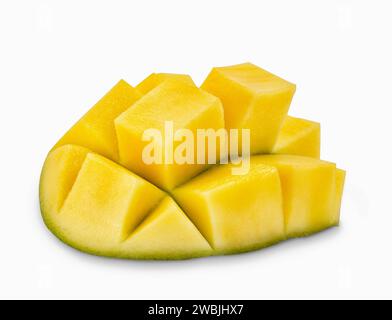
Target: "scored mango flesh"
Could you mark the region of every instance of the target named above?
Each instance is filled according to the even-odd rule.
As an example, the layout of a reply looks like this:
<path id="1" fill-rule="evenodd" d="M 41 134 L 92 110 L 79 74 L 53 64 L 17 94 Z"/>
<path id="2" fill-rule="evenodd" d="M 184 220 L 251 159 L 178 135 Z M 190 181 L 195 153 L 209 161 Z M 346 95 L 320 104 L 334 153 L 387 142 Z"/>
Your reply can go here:
<path id="1" fill-rule="evenodd" d="M 173 80 L 182 81 L 187 84 L 196 86 L 192 79 L 189 75 L 171 74 L 163 73 L 157 74 L 153 73 L 155 74 L 152 74 L 136 86 L 136 91 L 137 90 L 144 95 L 145 95 L 163 83 L 169 80 Z"/>
<path id="2" fill-rule="evenodd" d="M 135 102 L 141 98 L 142 94 L 122 80 L 104 97 L 80 120 L 64 135 L 56 145 L 55 148 L 69 144 L 73 144 L 85 147 L 90 149 L 114 161 L 118 161 L 118 144 L 114 124 L 114 120 L 125 111 L 129 109 Z"/>
<path id="3" fill-rule="evenodd" d="M 282 127 L 272 153 L 277 154 L 296 155 L 300 155 L 319 159 L 321 151 L 320 149 L 321 145 L 321 128 L 319 123 L 303 119 L 287 116 L 283 123 Z"/>
<path id="4" fill-rule="evenodd" d="M 189 129 L 196 135 L 197 129 L 219 129 L 224 128 L 224 117 L 223 108 L 219 99 L 201 90 L 194 85 L 183 81 L 171 79 L 165 82 L 144 96 L 114 121 L 117 134 L 120 152 L 119 161 L 123 166 L 144 177 L 161 188 L 167 190 L 171 190 L 195 176 L 207 168 L 207 165 L 169 164 L 165 161 L 160 164 L 146 164 L 141 156 L 146 145 L 143 139 L 143 133 L 152 128 L 159 131 L 165 137 L 165 125 L 166 121 L 172 121 L 174 130 L 183 129 Z M 168 150 L 165 145 L 158 145 L 163 157 L 170 153 L 170 157 L 174 157 L 174 150 L 181 142 L 177 142 L 172 150 Z"/>
<path id="5" fill-rule="evenodd" d="M 222 165 L 203 174 L 174 191 L 174 196 L 193 222 L 199 227 L 201 232 L 215 249 L 217 253 L 231 253 L 251 250 L 281 241 L 285 238 L 283 213 L 282 209 L 283 203 L 279 176 L 276 168 L 263 165 L 252 165 L 249 175 L 237 176 L 232 176 L 232 165 Z"/>
<path id="6" fill-rule="evenodd" d="M 66 134 L 54 147 L 45 161 L 40 182 L 40 197 L 41 209 L 45 223 L 58 238 L 76 249 L 95 255 L 128 259 L 172 260 L 240 253 L 263 248 L 293 237 L 302 237 L 339 225 L 346 173 L 332 163 L 320 160 L 320 125 L 315 122 L 287 116 L 296 86 L 252 64 L 234 66 L 214 69 L 199 89 L 188 75 L 164 74 L 152 74 L 134 88 L 122 80 L 75 125 Z M 232 174 L 238 164 L 179 164 L 175 163 L 147 164 L 141 159 L 146 143 L 142 135 L 149 129 L 155 129 L 165 137 L 165 124 L 170 120 L 176 129 L 187 129 L 195 133 L 199 129 L 251 129 L 251 152 L 249 172 L 239 175 Z M 163 155 L 171 157 L 175 151 L 163 143 L 156 146 Z"/>
<path id="7" fill-rule="evenodd" d="M 228 129 L 237 128 L 245 128 L 251 130 L 251 154 L 271 153 L 275 144 L 282 125 L 296 90 L 296 86 L 250 63 L 240 65 L 220 68 L 214 68 L 202 86 L 203 89 L 220 98 L 224 107 L 226 126 Z"/>

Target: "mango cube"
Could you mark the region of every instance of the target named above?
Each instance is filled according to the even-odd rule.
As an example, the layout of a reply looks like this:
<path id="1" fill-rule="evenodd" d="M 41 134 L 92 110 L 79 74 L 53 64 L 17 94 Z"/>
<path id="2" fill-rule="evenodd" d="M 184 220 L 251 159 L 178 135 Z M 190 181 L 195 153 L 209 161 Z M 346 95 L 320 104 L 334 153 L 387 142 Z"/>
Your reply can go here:
<path id="1" fill-rule="evenodd" d="M 171 79 L 165 82 L 139 100 L 129 109 L 116 119 L 115 123 L 119 145 L 120 155 L 120 163 L 127 168 L 163 189 L 170 190 L 193 177 L 207 168 L 208 164 L 178 164 L 173 160 L 168 162 L 168 159 L 174 159 L 175 151 L 182 142 L 178 141 L 169 148 L 165 141 L 170 140 L 166 131 L 167 122 L 171 123 L 173 132 L 182 129 L 190 129 L 195 137 L 198 129 L 219 129 L 224 128 L 224 119 L 223 108 L 219 99 L 185 82 Z M 149 128 L 158 131 L 163 139 L 157 142 L 156 148 L 162 156 L 157 160 L 163 160 L 153 163 L 146 163 L 142 156 L 144 151 L 151 142 L 143 140 L 143 135 Z"/>
<path id="2" fill-rule="evenodd" d="M 340 181 L 337 180 L 337 170 L 335 164 L 310 158 L 297 156 L 283 155 L 268 155 L 264 156 L 256 156 L 251 159 L 253 164 L 263 164 L 276 167 L 279 171 L 283 192 L 283 199 L 286 229 L 286 233 L 288 237 L 298 237 L 314 233 L 339 224 L 339 218 L 338 211 L 340 208 L 341 195 L 344 178 L 340 172 Z"/>
<path id="3" fill-rule="evenodd" d="M 118 161 L 118 146 L 114 124 L 114 120 L 122 113 L 129 108 L 142 96 L 140 92 L 122 80 L 114 87 L 67 132 L 56 145 L 55 148 L 65 145 L 72 144 L 82 146 L 102 155 L 114 161 Z"/>
<path id="4" fill-rule="evenodd" d="M 274 154 L 298 155 L 320 159 L 321 131 L 319 123 L 298 118 L 288 116 L 285 120 L 282 128 L 279 134 L 278 139 L 273 151 Z"/>
<path id="5" fill-rule="evenodd" d="M 280 130 L 296 90 L 296 86 L 250 63 L 245 64 L 219 68 L 214 68 L 202 86 L 203 89 L 220 98 L 223 104 L 225 114 L 226 128 L 230 129 L 234 129 L 238 128 L 251 130 L 251 154 L 271 153 L 276 142 Z"/>
<path id="6" fill-rule="evenodd" d="M 206 240 L 172 198 L 166 197 L 160 204 L 143 222 L 133 234 L 122 246 L 123 256 L 128 256 L 146 259 L 183 259 L 195 257 L 200 257 L 212 254 L 212 249 Z"/>
<path id="7" fill-rule="evenodd" d="M 78 243 L 91 252 L 105 252 L 109 253 L 116 250 L 118 243 L 125 240 L 158 203 L 162 200 L 165 195 L 162 191 L 151 184 L 114 163 L 96 154 L 89 153 L 84 162 L 73 186 L 61 210 L 56 217 L 58 223 L 64 236 L 73 243 Z"/>
<path id="8" fill-rule="evenodd" d="M 144 95 L 148 93 L 164 82 L 168 80 L 174 80 L 183 81 L 191 85 L 195 85 L 192 79 L 189 75 L 174 74 L 162 73 L 158 73 L 160 74 L 153 73 L 139 84 L 135 88 Z"/>
<path id="9" fill-rule="evenodd" d="M 285 237 L 282 195 L 278 171 L 273 167 L 262 165 L 253 165 L 248 175 L 232 175 L 233 165 L 223 165 L 205 172 L 188 183 L 175 190 L 173 194 L 175 198 L 204 236 L 209 242 L 217 254 L 246 251 L 267 246 L 284 239 Z"/>

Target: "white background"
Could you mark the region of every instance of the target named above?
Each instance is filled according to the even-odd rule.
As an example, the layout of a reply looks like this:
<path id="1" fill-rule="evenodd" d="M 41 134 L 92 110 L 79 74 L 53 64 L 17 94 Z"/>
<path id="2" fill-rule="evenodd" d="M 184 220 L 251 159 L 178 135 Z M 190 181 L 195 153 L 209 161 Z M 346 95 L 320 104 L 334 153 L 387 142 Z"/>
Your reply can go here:
<path id="1" fill-rule="evenodd" d="M 213 0 L 72 1 L 38 0 L 0 0 L 0 108 L 1 112 L 0 205 L 0 298 L 228 299 L 297 298 L 392 298 L 392 206 L 391 98 L 392 88 L 392 2 L 377 0 L 272 0 Z M 342 226 L 304 240 L 293 240 L 266 250 L 239 256 L 212 258 L 183 262 L 140 262 L 112 260 L 85 255 L 63 245 L 46 229 L 40 217 L 38 202 L 38 186 L 41 167 L 48 151 L 60 136 L 111 87 L 122 78 L 135 85 L 151 72 L 190 73 L 199 84 L 206 77 L 211 67 L 240 63 L 251 61 L 298 84 L 298 90 L 290 114 L 321 121 L 323 130 L 323 158 L 334 161 L 349 172 L 343 208 Z"/>

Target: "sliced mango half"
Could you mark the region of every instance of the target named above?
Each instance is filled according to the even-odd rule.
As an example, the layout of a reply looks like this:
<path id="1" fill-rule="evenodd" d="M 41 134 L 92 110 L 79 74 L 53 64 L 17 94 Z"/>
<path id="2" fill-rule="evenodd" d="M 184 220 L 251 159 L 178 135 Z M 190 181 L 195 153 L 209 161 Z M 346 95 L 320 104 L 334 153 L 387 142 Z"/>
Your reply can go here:
<path id="1" fill-rule="evenodd" d="M 287 116 L 290 104 L 296 90 L 295 85 L 252 64 L 245 64 L 213 69 L 200 89 L 189 76 L 173 74 L 153 74 L 144 80 L 135 88 L 122 80 L 66 133 L 49 154 L 43 167 L 40 184 L 40 201 L 43 218 L 49 229 L 64 242 L 81 251 L 100 256 L 131 259 L 166 260 L 186 259 L 246 252 L 266 247 L 289 238 L 306 236 L 339 225 L 346 173 L 333 163 L 320 160 L 320 123 Z M 250 129 L 250 156 L 245 152 L 232 153 L 233 130 Z M 198 144 L 200 131 L 212 133 L 221 140 L 214 145 L 205 140 L 202 149 Z M 222 151 L 223 142 L 231 149 L 226 158 Z M 244 147 L 240 132 L 238 148 Z M 239 168 L 239 160 L 244 165 Z"/>

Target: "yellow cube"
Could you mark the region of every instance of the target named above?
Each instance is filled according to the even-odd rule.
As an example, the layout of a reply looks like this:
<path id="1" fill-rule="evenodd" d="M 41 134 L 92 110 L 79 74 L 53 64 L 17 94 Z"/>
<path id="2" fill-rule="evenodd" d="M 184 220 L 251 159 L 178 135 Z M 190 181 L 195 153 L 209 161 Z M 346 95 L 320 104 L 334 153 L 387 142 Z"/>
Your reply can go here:
<path id="1" fill-rule="evenodd" d="M 296 86 L 250 63 L 228 67 L 214 68 L 202 86 L 203 89 L 220 98 L 224 106 L 226 126 L 229 130 L 238 128 L 251 130 L 251 154 L 271 153 L 276 142 L 280 130 L 288 111 L 293 97 L 296 90 Z"/>
<path id="2" fill-rule="evenodd" d="M 268 246 L 284 239 L 285 235 L 282 194 L 278 171 L 273 167 L 257 164 L 251 166 L 249 173 L 244 175 L 233 175 L 234 165 L 223 165 L 212 169 L 202 174 L 191 181 L 175 190 L 173 194 L 176 200 L 215 250 L 215 254 L 223 254 L 247 251 Z"/>
<path id="3" fill-rule="evenodd" d="M 143 222 L 130 238 L 121 245 L 121 252 L 120 256 L 124 257 L 140 259 L 159 259 L 163 260 L 174 259 L 186 259 L 190 258 L 208 256 L 212 254 L 212 249 L 206 240 L 172 198 L 166 197 L 160 204 Z"/>
<path id="4" fill-rule="evenodd" d="M 175 151 L 182 142 L 178 141 L 171 145 L 169 136 L 177 130 L 189 129 L 195 138 L 198 129 L 219 129 L 224 128 L 224 117 L 222 104 L 219 99 L 185 82 L 172 79 L 166 81 L 137 102 L 128 110 L 115 120 L 115 124 L 119 143 L 120 157 L 120 163 L 127 168 L 165 190 L 171 190 L 175 187 L 187 181 L 207 168 L 208 164 L 198 164 L 194 156 L 194 164 L 185 163 L 181 164 L 175 161 Z M 161 140 L 156 142 L 154 154 L 160 154 L 159 160 L 148 164 L 143 158 L 146 148 L 152 143 L 142 138 L 149 129 L 159 133 Z M 172 125 L 171 131 L 167 133 L 168 124 Z"/>
<path id="5" fill-rule="evenodd" d="M 82 166 L 90 150 L 77 146 L 67 145 L 58 148 L 52 151 L 45 162 L 42 172 L 40 183 L 40 203 L 43 212 L 47 213 L 44 217 L 49 217 L 59 213 L 68 195 L 72 188 Z"/>
<path id="6" fill-rule="evenodd" d="M 337 177 L 338 173 L 335 164 L 311 158 L 287 155 L 267 155 L 253 157 L 251 160 L 253 164 L 262 164 L 276 167 L 279 171 L 283 192 L 283 199 L 286 229 L 286 233 L 288 237 L 298 237 L 311 234 L 339 224 L 339 217 L 340 205 L 344 181 L 344 177 L 340 171 L 339 181 Z"/>

